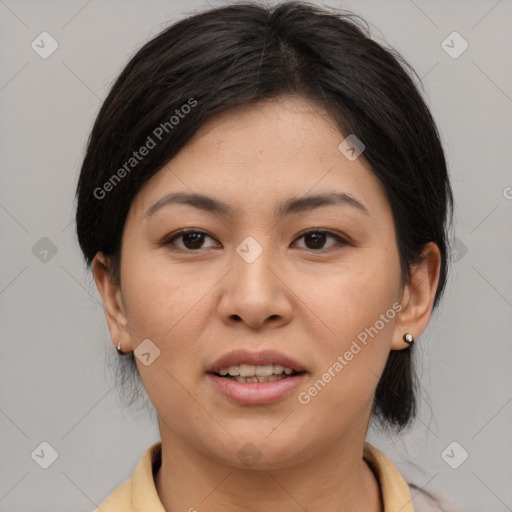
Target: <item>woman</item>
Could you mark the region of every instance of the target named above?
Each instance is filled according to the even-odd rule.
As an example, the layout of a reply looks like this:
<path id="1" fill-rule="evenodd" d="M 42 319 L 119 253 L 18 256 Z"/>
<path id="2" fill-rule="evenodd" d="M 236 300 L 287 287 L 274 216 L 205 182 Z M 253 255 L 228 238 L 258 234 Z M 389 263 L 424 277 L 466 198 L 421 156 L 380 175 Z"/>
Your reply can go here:
<path id="1" fill-rule="evenodd" d="M 157 412 L 161 441 L 148 448 L 129 480 L 118 487 L 98 508 L 101 512 L 204 510 L 413 511 L 410 488 L 387 457 L 365 440 L 370 418 L 397 432 L 410 423 L 415 413 L 414 345 L 425 329 L 445 287 L 452 197 L 443 151 L 434 122 L 399 55 L 372 41 L 350 15 L 297 2 L 268 7 L 247 3 L 209 10 L 178 22 L 147 43 L 128 63 L 105 100 L 92 131 L 77 187 L 77 230 L 79 242 L 102 297 L 111 338 L 120 355 L 129 358 Z"/>

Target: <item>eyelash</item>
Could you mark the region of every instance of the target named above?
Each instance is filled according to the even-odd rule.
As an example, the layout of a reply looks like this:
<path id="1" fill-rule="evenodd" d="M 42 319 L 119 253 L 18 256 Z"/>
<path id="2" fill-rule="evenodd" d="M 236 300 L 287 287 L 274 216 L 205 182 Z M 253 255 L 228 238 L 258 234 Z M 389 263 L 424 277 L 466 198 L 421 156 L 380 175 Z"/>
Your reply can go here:
<path id="1" fill-rule="evenodd" d="M 316 249 L 300 248 L 318 253 L 326 253 L 331 251 L 336 247 L 348 245 L 348 243 L 345 239 L 333 232 L 327 230 L 313 229 L 314 230 L 309 230 L 300 234 L 295 240 L 298 240 L 309 234 L 316 233 L 324 234 L 332 238 L 336 241 L 336 244 L 326 249 Z M 187 230 L 182 230 L 175 233 L 170 237 L 163 241 L 161 245 L 166 246 L 173 246 L 175 240 L 187 234 L 197 233 L 202 234 L 213 239 L 210 235 L 203 231 L 195 229 L 185 229 Z M 177 251 L 194 253 L 202 251 L 204 249 L 183 249 L 175 246 L 171 249 Z"/>

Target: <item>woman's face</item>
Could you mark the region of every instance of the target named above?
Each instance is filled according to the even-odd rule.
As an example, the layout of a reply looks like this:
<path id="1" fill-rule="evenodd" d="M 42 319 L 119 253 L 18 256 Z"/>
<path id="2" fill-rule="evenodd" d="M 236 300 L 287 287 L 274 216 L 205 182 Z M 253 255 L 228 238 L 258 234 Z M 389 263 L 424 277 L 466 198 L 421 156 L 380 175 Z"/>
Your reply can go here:
<path id="1" fill-rule="evenodd" d="M 135 349 L 142 382 L 158 414 L 162 438 L 170 436 L 217 460 L 240 467 L 261 457 L 259 468 L 286 467 L 314 456 L 337 442 L 364 438 L 376 387 L 390 350 L 407 346 L 401 340 L 406 328 L 399 324 L 402 294 L 400 267 L 391 208 L 381 186 L 362 157 L 354 159 L 353 152 L 338 149 L 344 138 L 325 112 L 299 98 L 289 97 L 226 113 L 207 123 L 186 147 L 145 185 L 131 205 L 122 237 L 121 283 L 123 350 Z M 267 351 L 279 352 L 271 357 L 277 365 L 287 356 L 304 373 L 264 384 L 240 382 L 208 373 L 219 358 L 239 349 L 250 354 L 236 357 L 223 367 L 252 362 L 273 363 L 266 359 L 249 359 Z M 194 202 L 182 198 L 197 194 L 209 198 Z M 181 201 L 171 201 L 170 194 L 182 194 Z M 194 234 L 180 235 L 180 230 L 189 230 Z"/>

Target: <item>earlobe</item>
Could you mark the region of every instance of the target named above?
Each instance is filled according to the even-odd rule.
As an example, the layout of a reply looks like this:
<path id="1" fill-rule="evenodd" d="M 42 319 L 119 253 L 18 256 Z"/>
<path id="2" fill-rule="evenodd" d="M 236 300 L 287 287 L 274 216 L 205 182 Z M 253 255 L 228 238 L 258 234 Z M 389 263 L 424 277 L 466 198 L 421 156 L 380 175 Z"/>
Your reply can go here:
<path id="1" fill-rule="evenodd" d="M 92 265 L 92 269 L 95 282 L 99 292 L 102 297 L 107 323 L 113 344 L 117 347 L 119 342 L 122 342 L 124 352 L 131 348 L 131 341 L 127 327 L 128 323 L 122 298 L 120 286 L 113 282 L 109 266 L 110 263 L 109 258 L 99 251 L 94 258 Z"/>
<path id="2" fill-rule="evenodd" d="M 408 333 L 412 336 L 412 340 L 416 340 L 424 331 L 430 319 L 440 274 L 441 256 L 438 246 L 433 242 L 428 242 L 423 250 L 421 262 L 411 269 L 411 282 L 405 286 L 401 304 L 402 308 L 397 318 L 390 348 L 394 350 L 402 350 L 412 346 L 404 337 Z"/>

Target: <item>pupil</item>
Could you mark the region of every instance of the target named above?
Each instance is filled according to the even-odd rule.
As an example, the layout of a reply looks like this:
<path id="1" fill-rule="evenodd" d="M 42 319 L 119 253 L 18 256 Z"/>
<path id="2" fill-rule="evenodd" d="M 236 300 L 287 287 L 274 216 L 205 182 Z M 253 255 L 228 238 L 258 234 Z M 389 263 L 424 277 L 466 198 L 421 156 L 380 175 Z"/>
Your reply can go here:
<path id="1" fill-rule="evenodd" d="M 187 233 L 183 235 L 183 241 L 185 246 L 190 249 L 197 249 L 201 248 L 202 242 L 202 237 L 205 235 L 201 233 Z"/>
<path id="2" fill-rule="evenodd" d="M 325 233 L 311 233 L 307 235 L 306 236 L 306 241 L 308 240 L 309 239 L 313 239 L 313 247 L 312 247 L 306 242 L 307 247 L 310 248 L 320 248 L 324 245 L 325 241 L 326 235 Z"/>

